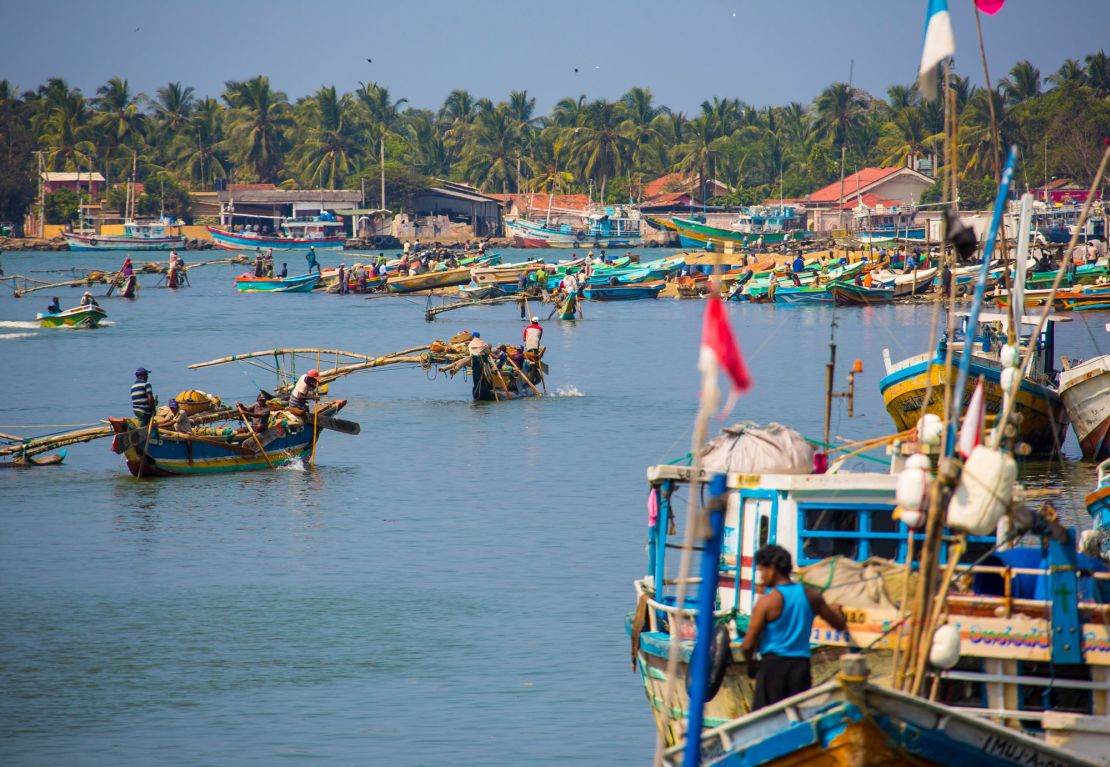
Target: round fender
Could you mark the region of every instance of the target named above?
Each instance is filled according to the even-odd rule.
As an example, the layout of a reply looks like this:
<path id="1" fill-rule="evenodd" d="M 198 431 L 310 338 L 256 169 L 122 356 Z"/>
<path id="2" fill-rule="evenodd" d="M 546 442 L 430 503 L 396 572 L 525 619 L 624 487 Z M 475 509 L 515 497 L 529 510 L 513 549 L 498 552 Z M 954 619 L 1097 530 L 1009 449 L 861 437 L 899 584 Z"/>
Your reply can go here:
<path id="1" fill-rule="evenodd" d="M 731 658 L 730 643 L 730 635 L 726 625 L 716 625 L 713 635 L 713 639 L 710 649 L 710 668 L 705 700 L 709 701 L 715 698 L 723 683 L 728 664 Z M 687 675 L 686 684 L 688 695 L 691 688 L 691 677 Z"/>
<path id="2" fill-rule="evenodd" d="M 98 243 L 96 239 L 94 238 L 89 240 L 89 242 L 91 246 L 96 246 Z"/>

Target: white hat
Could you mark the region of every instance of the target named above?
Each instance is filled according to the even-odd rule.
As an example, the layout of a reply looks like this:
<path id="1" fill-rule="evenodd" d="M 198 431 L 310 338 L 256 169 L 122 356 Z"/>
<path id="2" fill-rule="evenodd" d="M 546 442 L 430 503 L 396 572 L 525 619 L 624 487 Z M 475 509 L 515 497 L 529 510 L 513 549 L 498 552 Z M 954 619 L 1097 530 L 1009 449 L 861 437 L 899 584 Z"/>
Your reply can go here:
<path id="1" fill-rule="evenodd" d="M 533 316 L 532 318 L 531 316 L 531 322 L 535 323 L 539 322 L 539 321 L 537 316 Z"/>

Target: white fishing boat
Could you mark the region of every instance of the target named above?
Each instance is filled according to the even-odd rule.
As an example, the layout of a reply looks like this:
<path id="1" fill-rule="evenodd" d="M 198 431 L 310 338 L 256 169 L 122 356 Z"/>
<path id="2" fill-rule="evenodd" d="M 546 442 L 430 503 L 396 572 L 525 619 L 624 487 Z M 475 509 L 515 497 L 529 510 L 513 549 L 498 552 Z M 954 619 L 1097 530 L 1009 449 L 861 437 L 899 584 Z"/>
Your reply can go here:
<path id="1" fill-rule="evenodd" d="M 880 287 L 894 289 L 894 297 L 899 298 L 925 292 L 928 290 L 937 272 L 937 268 L 933 267 L 905 273 L 897 273 L 890 271 L 879 271 L 871 273 L 872 280 Z"/>
<path id="2" fill-rule="evenodd" d="M 83 232 L 67 231 L 63 235 L 72 251 L 89 251 L 108 250 L 123 251 L 168 250 L 184 248 L 186 239 L 180 232 L 181 223 L 168 218 L 160 218 L 155 220 L 129 220 L 123 225 L 124 233 L 120 235 L 99 235 L 94 232 Z"/>
<path id="3" fill-rule="evenodd" d="M 1065 369 L 1060 372 L 1058 391 L 1070 418 L 1073 429 L 1079 441 L 1085 459 L 1100 461 L 1110 457 L 1110 355 L 1100 355 L 1089 360 L 1072 362 L 1065 359 Z"/>

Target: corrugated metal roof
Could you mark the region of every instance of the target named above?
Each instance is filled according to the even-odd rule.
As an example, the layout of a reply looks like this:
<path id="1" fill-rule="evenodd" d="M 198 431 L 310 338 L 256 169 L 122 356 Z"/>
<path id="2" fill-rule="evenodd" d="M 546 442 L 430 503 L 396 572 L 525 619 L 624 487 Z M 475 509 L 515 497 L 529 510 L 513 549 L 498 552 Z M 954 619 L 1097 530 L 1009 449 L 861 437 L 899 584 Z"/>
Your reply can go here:
<path id="1" fill-rule="evenodd" d="M 332 204 L 341 203 L 348 205 L 360 202 L 363 196 L 356 190 L 289 190 L 267 189 L 249 189 L 247 190 L 230 190 L 218 192 L 218 199 L 222 202 L 265 204 L 320 203 Z"/>
<path id="2" fill-rule="evenodd" d="M 105 178 L 98 172 L 60 172 L 46 171 L 41 174 L 43 179 L 48 182 L 70 182 L 75 181 L 104 182 Z"/>

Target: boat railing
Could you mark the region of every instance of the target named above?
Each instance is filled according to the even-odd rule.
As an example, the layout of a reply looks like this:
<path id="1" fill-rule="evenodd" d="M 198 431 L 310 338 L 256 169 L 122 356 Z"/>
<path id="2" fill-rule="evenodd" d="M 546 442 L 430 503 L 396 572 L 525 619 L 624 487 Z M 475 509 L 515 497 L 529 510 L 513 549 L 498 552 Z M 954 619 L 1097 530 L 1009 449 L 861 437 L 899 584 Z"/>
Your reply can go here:
<path id="1" fill-rule="evenodd" d="M 685 607 L 658 601 L 654 597 L 656 592 L 654 586 L 650 584 L 648 578 L 634 580 L 634 586 L 638 602 L 642 597 L 647 599 L 649 626 L 652 632 L 659 632 L 659 614 L 663 613 L 670 617 L 680 615 L 690 620 L 698 614 L 698 609 L 691 607 Z M 714 610 L 714 617 L 720 619 L 732 617 L 734 611 L 730 609 Z M 685 579 L 686 583 L 693 585 L 700 583 L 701 579 L 695 577 Z M 665 579 L 665 585 L 677 585 L 679 580 Z"/>
<path id="2" fill-rule="evenodd" d="M 1107 472 L 1110 472 L 1110 457 L 1099 464 L 1097 468 L 1097 487 L 1102 487 L 1106 479 Z"/>

